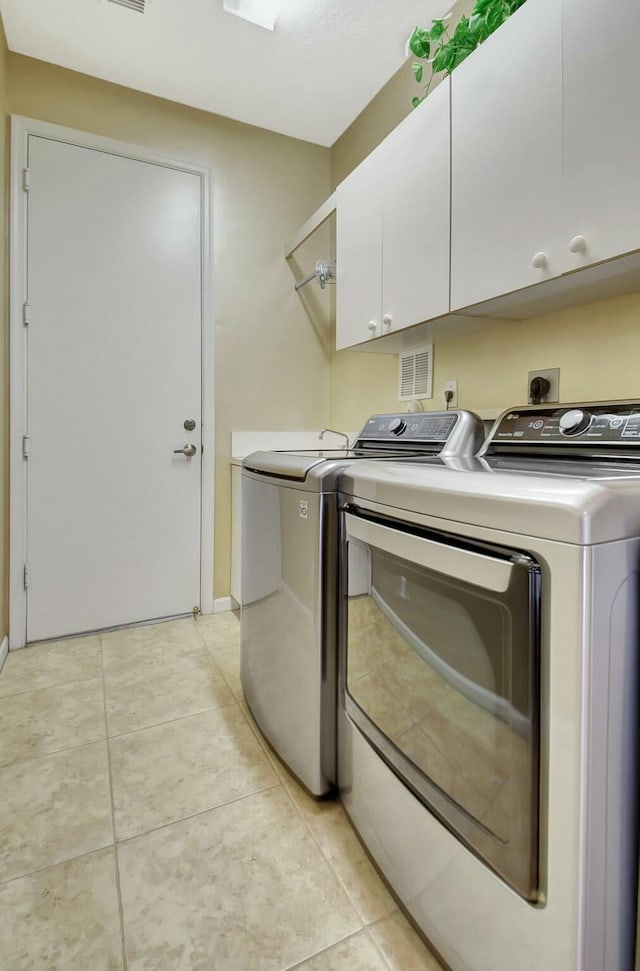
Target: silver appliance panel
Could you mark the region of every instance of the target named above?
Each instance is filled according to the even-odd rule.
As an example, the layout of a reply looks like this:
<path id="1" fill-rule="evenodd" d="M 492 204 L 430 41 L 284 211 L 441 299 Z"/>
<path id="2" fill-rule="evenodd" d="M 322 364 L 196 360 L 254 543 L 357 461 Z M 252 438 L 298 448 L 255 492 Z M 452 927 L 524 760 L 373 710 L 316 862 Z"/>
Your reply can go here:
<path id="1" fill-rule="evenodd" d="M 425 456 L 425 450 L 417 450 L 415 446 L 400 453 L 398 449 L 340 449 L 273 451 L 260 451 L 252 453 L 243 460 L 243 469 L 266 476 L 296 482 L 304 482 L 315 469 L 324 478 L 335 469 L 353 461 L 361 459 L 374 459 L 421 458 Z"/>
<path id="2" fill-rule="evenodd" d="M 506 549 L 407 526 L 395 520 L 370 515 L 352 505 L 342 511 L 343 548 L 341 694 L 347 715 L 396 775 L 433 814 L 526 900 L 535 901 L 538 895 L 540 568 L 533 558 L 522 551 Z"/>
<path id="3" fill-rule="evenodd" d="M 337 483 L 339 473 L 365 459 L 381 464 L 392 458 L 405 464 L 450 462 L 459 450 L 461 463 L 478 449 L 484 429 L 478 417 L 462 411 L 419 415 L 416 422 L 407 414 L 375 416 L 366 425 L 352 448 L 253 453 L 244 460 L 242 474 L 241 682 L 247 702 L 260 729 L 300 782 L 315 796 L 325 795 L 337 781 L 336 754 L 338 536 Z"/>
<path id="4" fill-rule="evenodd" d="M 336 781 L 335 754 L 336 683 L 335 650 L 322 650 L 322 645 L 335 644 L 333 619 L 336 614 L 337 512 L 335 495 L 314 494 L 291 487 L 283 488 L 270 480 L 243 477 L 241 664 L 241 681 L 248 706 L 265 736 L 307 790 L 317 797 L 329 791 Z"/>

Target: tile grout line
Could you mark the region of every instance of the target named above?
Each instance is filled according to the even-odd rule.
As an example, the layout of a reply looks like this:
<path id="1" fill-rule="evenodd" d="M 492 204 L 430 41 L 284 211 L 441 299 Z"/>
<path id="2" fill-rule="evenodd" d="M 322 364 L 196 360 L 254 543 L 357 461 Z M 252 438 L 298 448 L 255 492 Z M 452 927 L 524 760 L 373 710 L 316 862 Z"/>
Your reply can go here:
<path id="1" fill-rule="evenodd" d="M 363 933 L 368 933 L 366 926 L 343 936 L 322 949 L 313 952 L 307 955 L 302 959 L 294 964 L 285 966 L 279 971 L 296 971 L 296 969 L 303 967 L 306 963 L 323 954 L 329 951 L 333 948 Z M 390 967 L 388 964 L 385 959 L 385 964 Z M 372 938 L 373 935 L 368 936 Z"/>
<path id="2" fill-rule="evenodd" d="M 234 700 L 226 704 L 216 707 L 211 707 L 184 715 L 180 715 L 174 718 L 141 726 L 137 728 L 111 735 L 107 734 L 107 740 L 114 740 L 136 734 L 139 732 L 149 730 L 153 728 L 171 724 L 184 719 L 206 714 L 212 711 L 219 711 L 236 706 L 240 707 L 240 703 Z M 106 696 L 106 688 L 105 690 L 105 698 Z"/>
<path id="3" fill-rule="evenodd" d="M 72 744 L 62 748 L 44 752 L 38 755 L 32 755 L 25 758 L 14 759 L 13 761 L 0 764 L 0 772 L 21 765 L 71 752 L 90 745 L 94 745 L 107 741 L 106 735 L 101 737 Z"/>
<path id="4" fill-rule="evenodd" d="M 381 957 L 385 965 L 392 971 L 394 971 L 394 967 L 386 955 L 372 930 L 374 926 L 391 915 L 386 915 L 383 917 L 377 919 L 367 926 L 366 930 L 373 945 Z"/>
<path id="5" fill-rule="evenodd" d="M 0 773 L 13 768 L 37 761 L 42 761 L 72 752 L 87 747 L 99 744 L 108 740 L 106 735 L 98 738 L 77 743 L 63 748 L 45 752 L 41 754 L 28 756 L 27 758 L 19 759 L 0 765 Z"/>
<path id="6" fill-rule="evenodd" d="M 8 699 L 22 696 L 26 694 L 33 694 L 40 691 L 52 690 L 73 685 L 85 684 L 95 680 L 100 681 L 102 676 L 98 675 L 88 678 L 82 678 L 64 682 L 45 685 L 38 688 L 30 688 L 26 690 L 21 690 L 6 694 L 0 694 L 0 702 L 4 701 Z"/>
<path id="7" fill-rule="evenodd" d="M 303 812 L 290 792 L 278 769 L 277 763 L 263 740 L 257 732 L 252 723 L 240 706 L 244 716 L 273 766 L 276 774 L 284 791 L 303 823 L 313 842 L 316 846 L 345 895 L 348 901 L 362 925 L 359 930 L 365 929 L 374 922 L 367 922 L 353 900 L 351 894 L 315 835 Z"/>
<path id="8" fill-rule="evenodd" d="M 234 804 L 250 797 L 271 791 L 279 787 L 280 783 L 276 782 L 275 784 L 258 789 L 241 795 L 227 801 L 167 822 L 136 834 L 117 840 L 116 846 L 122 846 L 140 838 L 144 837 L 168 828 L 174 825 L 194 819 L 198 817 L 218 810 Z"/>
<path id="9" fill-rule="evenodd" d="M 71 863 L 110 849 L 115 849 L 114 843 L 110 843 L 102 846 L 96 847 L 80 854 L 73 856 L 29 870 L 6 879 L 0 879 L 0 888 L 22 879 L 30 877 L 48 870 Z"/>
<path id="10" fill-rule="evenodd" d="M 124 918 L 119 867 L 117 835 L 116 829 L 111 756 L 109 744 L 106 697 L 106 688 L 104 672 L 104 660 L 102 646 L 102 635 L 100 635 L 100 663 L 102 676 L 103 696 L 103 708 L 105 723 L 105 728 L 110 806 L 113 838 L 116 890 L 120 923 L 122 960 L 124 971 L 128 968 L 124 923 Z"/>
<path id="11" fill-rule="evenodd" d="M 293 971 L 308 961 L 335 946 L 364 931 L 368 931 L 368 926 L 355 904 L 344 883 L 336 871 L 313 832 L 304 814 L 293 797 L 280 774 L 276 761 L 265 742 L 259 734 L 251 721 L 240 706 L 242 712 L 252 731 L 273 767 L 280 785 L 293 808 L 299 817 L 304 827 L 339 886 L 342 890 L 349 904 L 361 925 L 357 930 L 353 931 L 334 941 L 325 947 L 306 956 L 301 961 L 280 970 L 282 971 Z"/>
<path id="12" fill-rule="evenodd" d="M 356 906 L 347 888 L 321 846 L 304 814 L 286 785 L 283 777 L 280 773 L 278 763 L 270 748 L 257 729 L 252 720 L 245 712 L 243 706 L 247 704 L 243 696 L 242 700 L 237 700 L 238 706 L 249 727 L 272 767 L 278 781 L 278 785 L 282 788 L 294 809 L 300 818 L 306 830 L 341 888 L 358 919 L 362 922 L 362 926 L 355 931 L 333 942 L 326 947 L 307 956 L 296 964 L 288 966 L 281 971 L 293 971 L 308 961 L 343 942 L 364 932 L 368 937 L 386 967 L 393 971 L 393 967 L 387 958 L 371 930 L 376 924 L 387 918 L 389 914 L 382 915 L 367 923 Z M 223 672 L 221 671 L 223 677 L 233 695 L 233 690 Z M 209 645 L 205 643 L 205 647 L 209 650 Z"/>

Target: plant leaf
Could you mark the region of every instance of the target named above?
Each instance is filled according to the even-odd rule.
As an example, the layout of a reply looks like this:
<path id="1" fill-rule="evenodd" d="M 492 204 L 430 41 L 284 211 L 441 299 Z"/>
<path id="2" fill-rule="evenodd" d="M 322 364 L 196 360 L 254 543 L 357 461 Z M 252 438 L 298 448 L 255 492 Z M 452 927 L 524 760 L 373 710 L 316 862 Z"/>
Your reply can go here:
<path id="1" fill-rule="evenodd" d="M 485 14 L 475 13 L 471 17 L 469 23 L 469 29 L 476 39 L 477 43 L 481 43 L 489 36 L 490 32 L 487 23 Z"/>
<path id="2" fill-rule="evenodd" d="M 438 73 L 447 69 L 447 61 L 448 45 L 439 48 L 434 56 L 432 64 L 432 69 L 434 73 Z"/>
<path id="3" fill-rule="evenodd" d="M 508 7 L 502 2 L 495 2 L 493 6 L 487 11 L 487 15 L 486 22 L 489 33 L 492 33 L 501 26 L 508 17 L 510 12 Z"/>
<path id="4" fill-rule="evenodd" d="M 417 57 L 423 59 L 427 59 L 430 54 L 429 32 L 417 27 L 415 27 L 409 39 L 408 44 L 409 50 Z"/>
<path id="5" fill-rule="evenodd" d="M 470 17 L 462 16 L 451 37 L 447 31 L 444 22 L 449 16 L 432 20 L 431 31 L 415 28 L 408 43 L 409 48 L 419 58 L 428 60 L 432 68 L 432 74 L 443 72 L 449 74 L 472 53 L 478 45 L 484 41 L 509 18 L 511 14 L 524 4 L 527 0 L 476 0 Z M 416 81 L 422 81 L 422 67 L 414 63 L 412 67 Z M 426 95 L 421 98 L 413 98 L 412 103 L 415 107 Z M 429 56 L 433 49 L 433 58 Z"/>
<path id="6" fill-rule="evenodd" d="M 411 105 L 412 103 L 413 108 L 415 108 L 420 104 L 422 99 L 416 96 L 412 98 Z"/>
<path id="7" fill-rule="evenodd" d="M 416 83 L 420 83 L 422 81 L 423 73 L 423 66 L 420 64 L 414 62 L 412 65 L 412 69 Z"/>

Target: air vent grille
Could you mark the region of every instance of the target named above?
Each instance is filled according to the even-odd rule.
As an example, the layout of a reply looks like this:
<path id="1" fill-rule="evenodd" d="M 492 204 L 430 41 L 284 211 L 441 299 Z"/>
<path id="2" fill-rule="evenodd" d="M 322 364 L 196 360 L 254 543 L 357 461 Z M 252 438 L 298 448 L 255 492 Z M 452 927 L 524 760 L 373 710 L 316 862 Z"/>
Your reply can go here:
<path id="1" fill-rule="evenodd" d="M 136 11 L 140 13 L 145 13 L 145 8 L 146 0 L 108 0 L 108 2 Z"/>
<path id="2" fill-rule="evenodd" d="M 399 383 L 398 400 L 403 401 L 419 398 L 432 398 L 433 348 L 432 344 L 427 344 L 399 354 Z"/>

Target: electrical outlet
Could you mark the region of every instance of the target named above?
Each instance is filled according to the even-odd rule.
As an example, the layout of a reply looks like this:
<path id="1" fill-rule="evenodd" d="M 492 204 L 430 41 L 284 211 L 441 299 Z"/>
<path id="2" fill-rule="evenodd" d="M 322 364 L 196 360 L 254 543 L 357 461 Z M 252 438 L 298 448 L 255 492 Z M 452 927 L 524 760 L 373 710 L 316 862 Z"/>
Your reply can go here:
<path id="1" fill-rule="evenodd" d="M 539 403 L 555 402 L 559 402 L 559 392 L 560 368 L 554 368 L 548 369 L 533 370 L 528 372 L 528 376 L 526 394 L 526 401 L 532 404 L 532 398 L 530 389 L 532 380 L 537 377 L 544 378 L 549 382 L 550 388 L 546 395 L 542 396 Z"/>
<path id="2" fill-rule="evenodd" d="M 458 404 L 458 397 L 457 380 L 450 380 L 443 383 L 443 394 L 445 397 L 445 404 L 447 408 L 456 408 Z M 447 397 L 446 392 L 452 392 L 452 396 L 447 402 Z"/>

